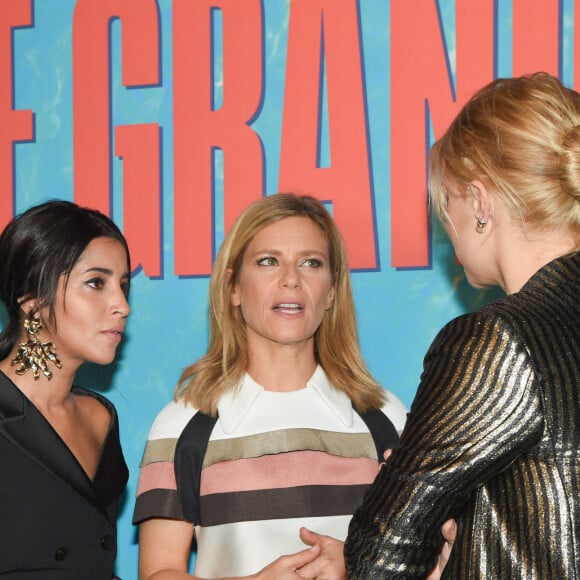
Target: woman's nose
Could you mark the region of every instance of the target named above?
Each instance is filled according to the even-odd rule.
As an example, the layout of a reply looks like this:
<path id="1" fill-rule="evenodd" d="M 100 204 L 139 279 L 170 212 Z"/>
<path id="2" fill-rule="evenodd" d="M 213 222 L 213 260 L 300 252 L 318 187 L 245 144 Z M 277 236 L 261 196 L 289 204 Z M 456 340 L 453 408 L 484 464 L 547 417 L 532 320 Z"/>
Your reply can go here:
<path id="1" fill-rule="evenodd" d="M 293 288 L 300 287 L 301 284 L 300 275 L 297 268 L 293 266 L 289 266 L 284 268 L 282 276 L 283 286 L 286 287 Z"/>
<path id="2" fill-rule="evenodd" d="M 114 312 L 120 313 L 123 318 L 127 317 L 130 311 L 130 306 L 128 302 L 125 292 L 120 288 L 116 294 L 115 299 L 113 303 L 113 308 Z"/>

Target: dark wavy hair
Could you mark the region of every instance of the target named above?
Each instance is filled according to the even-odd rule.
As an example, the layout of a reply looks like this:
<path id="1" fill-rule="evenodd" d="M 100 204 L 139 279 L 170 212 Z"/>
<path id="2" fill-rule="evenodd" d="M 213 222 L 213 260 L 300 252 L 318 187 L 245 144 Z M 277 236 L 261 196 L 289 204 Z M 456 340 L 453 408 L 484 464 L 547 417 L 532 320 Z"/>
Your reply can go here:
<path id="1" fill-rule="evenodd" d="M 38 308 L 48 307 L 49 323 L 55 324 L 54 310 L 55 300 L 59 280 L 64 274 L 67 282 L 71 271 L 91 241 L 96 238 L 107 237 L 118 241 L 126 251 L 128 268 L 130 272 L 130 257 L 128 245 L 119 228 L 106 216 L 98 211 L 82 207 L 68 201 L 54 200 L 33 207 L 13 219 L 6 227 L 0 236 L 0 299 L 5 304 L 8 315 L 8 322 L 0 334 L 0 361 L 9 355 L 20 336 L 22 315 L 21 304 L 27 300 L 38 299 Z"/>

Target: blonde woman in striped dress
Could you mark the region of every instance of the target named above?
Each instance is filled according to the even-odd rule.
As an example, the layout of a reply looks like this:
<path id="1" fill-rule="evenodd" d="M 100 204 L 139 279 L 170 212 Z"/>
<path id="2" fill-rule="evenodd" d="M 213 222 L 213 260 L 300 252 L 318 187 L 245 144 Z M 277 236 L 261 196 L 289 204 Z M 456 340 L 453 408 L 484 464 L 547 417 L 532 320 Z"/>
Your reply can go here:
<path id="1" fill-rule="evenodd" d="M 386 453 L 396 444 L 407 413 L 401 402 L 377 384 L 366 368 L 359 349 L 349 273 L 342 238 L 323 204 L 309 196 L 278 194 L 258 200 L 244 211 L 227 234 L 216 260 L 210 282 L 210 336 L 207 354 L 183 372 L 174 400 L 160 412 L 151 430 L 142 464 L 134 521 L 140 525 L 140 577 L 144 580 L 191 578 L 187 572 L 192 542 L 196 540 L 195 578 L 344 578 L 343 545 L 352 513 L 375 477 Z"/>

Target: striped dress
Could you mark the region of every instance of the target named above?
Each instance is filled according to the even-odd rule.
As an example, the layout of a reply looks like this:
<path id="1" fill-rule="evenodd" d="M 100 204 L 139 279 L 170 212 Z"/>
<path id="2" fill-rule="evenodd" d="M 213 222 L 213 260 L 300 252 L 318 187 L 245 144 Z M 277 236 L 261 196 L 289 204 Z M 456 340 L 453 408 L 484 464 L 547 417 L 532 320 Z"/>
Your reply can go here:
<path id="1" fill-rule="evenodd" d="M 223 396 L 218 405 L 218 418 L 205 415 L 180 402 L 172 402 L 163 409 L 153 424 L 143 457 L 134 516 L 134 524 L 150 518 L 171 518 L 191 522 L 195 527 L 197 550 L 195 574 L 206 578 L 252 574 L 283 554 L 293 553 L 305 548 L 299 537 L 299 527 L 304 527 L 344 540 L 352 513 L 362 500 L 363 492 L 376 476 L 383 453 L 396 444 L 406 416 L 405 407 L 391 394 L 386 409 L 360 415 L 354 411 L 348 397 L 331 386 L 323 370 L 319 366 L 305 388 L 290 392 L 266 391 L 246 374 L 238 390 Z"/>

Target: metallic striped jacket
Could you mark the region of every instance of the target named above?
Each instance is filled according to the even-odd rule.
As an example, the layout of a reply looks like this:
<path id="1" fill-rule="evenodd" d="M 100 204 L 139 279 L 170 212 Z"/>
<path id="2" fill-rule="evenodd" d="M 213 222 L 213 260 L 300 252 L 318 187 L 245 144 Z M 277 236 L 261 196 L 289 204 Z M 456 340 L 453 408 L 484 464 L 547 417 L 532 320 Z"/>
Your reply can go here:
<path id="1" fill-rule="evenodd" d="M 359 579 L 424 578 L 435 563 L 442 541 L 440 527 L 449 517 L 457 518 L 460 530 L 442 578 L 465 579 L 494 579 L 580 580 L 580 334 L 580 251 L 553 261 L 538 271 L 518 292 L 491 303 L 475 313 L 459 317 L 442 328 L 425 357 L 421 381 L 399 445 L 364 496 L 363 503 L 352 518 L 344 551 L 349 577 Z"/>

